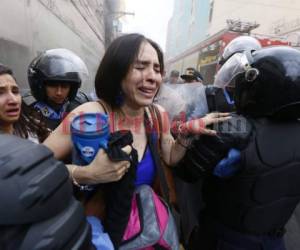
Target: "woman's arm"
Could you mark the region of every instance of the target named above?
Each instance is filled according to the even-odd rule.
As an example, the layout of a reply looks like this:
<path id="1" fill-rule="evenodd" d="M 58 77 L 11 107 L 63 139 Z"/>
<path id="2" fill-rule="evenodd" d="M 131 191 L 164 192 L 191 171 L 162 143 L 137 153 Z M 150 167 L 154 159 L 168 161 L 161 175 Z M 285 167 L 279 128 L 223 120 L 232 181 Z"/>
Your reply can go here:
<path id="1" fill-rule="evenodd" d="M 67 165 L 69 171 L 70 177 L 73 180 L 74 184 L 93 184 L 109 182 L 120 180 L 130 165 L 128 161 L 113 162 L 109 159 L 107 155 L 103 150 L 99 150 L 94 160 L 88 165 L 83 167 L 79 166 L 73 164 Z M 73 146 L 71 139 L 70 129 L 70 125 L 75 116 L 87 112 L 99 112 L 104 113 L 103 107 L 96 102 L 88 102 L 78 107 L 71 112 L 62 122 L 50 135 L 44 142 L 43 144 L 53 151 L 55 158 L 62 160 L 70 154 L 72 150 Z M 122 149 L 127 153 L 130 154 L 131 150 L 131 146 L 127 146 Z"/>
<path id="2" fill-rule="evenodd" d="M 160 112 L 162 123 L 161 147 L 163 160 L 170 166 L 176 165 L 184 156 L 187 148 L 191 141 L 190 137 L 187 135 L 198 135 L 203 134 L 215 136 L 217 131 L 211 130 L 206 128 L 206 126 L 211 124 L 216 123 L 230 119 L 229 113 L 210 113 L 202 118 L 189 121 L 181 124 L 178 129 L 178 135 L 176 141 L 171 134 L 170 129 L 171 125 L 167 113 L 161 106 L 157 105 Z"/>
<path id="3" fill-rule="evenodd" d="M 130 166 L 130 161 L 123 161 L 113 162 L 109 159 L 107 154 L 105 153 L 103 149 L 100 149 L 95 158 L 89 165 L 83 167 L 72 164 L 67 165 L 70 175 L 70 177 L 75 185 L 79 186 L 81 184 L 95 184 L 111 182 L 117 181 L 121 179 L 128 170 Z M 121 149 L 129 155 L 131 153 L 132 147 L 128 145 Z"/>
<path id="4" fill-rule="evenodd" d="M 68 114 L 64 120 L 61 123 L 47 138 L 43 143 L 45 145 L 53 151 L 55 158 L 62 160 L 64 159 L 71 153 L 73 145 L 72 144 L 70 130 L 70 125 L 76 115 L 77 115 L 89 112 L 104 112 L 102 107 L 96 102 L 88 102 L 81 105 Z"/>

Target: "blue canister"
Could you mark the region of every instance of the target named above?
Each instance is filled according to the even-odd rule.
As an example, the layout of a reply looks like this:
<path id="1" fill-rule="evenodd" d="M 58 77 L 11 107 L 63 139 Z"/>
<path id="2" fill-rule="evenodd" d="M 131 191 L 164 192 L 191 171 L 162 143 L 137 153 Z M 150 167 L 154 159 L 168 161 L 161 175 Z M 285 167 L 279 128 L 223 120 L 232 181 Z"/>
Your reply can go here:
<path id="1" fill-rule="evenodd" d="M 100 113 L 85 113 L 75 116 L 71 124 L 71 136 L 74 147 L 73 146 L 72 158 L 72 162 L 77 165 L 81 165 L 82 166 L 87 165 L 93 160 L 97 153 L 100 148 L 107 149 L 110 132 L 108 115 Z M 87 186 L 87 188 L 83 190 L 90 190 Z"/>

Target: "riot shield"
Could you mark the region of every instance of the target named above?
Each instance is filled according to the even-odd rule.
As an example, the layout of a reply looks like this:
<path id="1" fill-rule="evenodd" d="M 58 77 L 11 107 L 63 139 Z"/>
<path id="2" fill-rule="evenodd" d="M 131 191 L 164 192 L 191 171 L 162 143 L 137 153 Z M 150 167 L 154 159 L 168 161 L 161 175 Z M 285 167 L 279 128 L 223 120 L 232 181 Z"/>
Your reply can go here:
<path id="1" fill-rule="evenodd" d="M 180 84 L 169 84 L 167 83 L 162 85 L 154 101 L 160 105 L 165 109 L 168 114 L 170 122 L 179 117 L 183 121 L 199 118 L 203 116 L 208 113 L 208 109 L 205 91 L 206 87 L 202 84 L 198 83 Z"/>

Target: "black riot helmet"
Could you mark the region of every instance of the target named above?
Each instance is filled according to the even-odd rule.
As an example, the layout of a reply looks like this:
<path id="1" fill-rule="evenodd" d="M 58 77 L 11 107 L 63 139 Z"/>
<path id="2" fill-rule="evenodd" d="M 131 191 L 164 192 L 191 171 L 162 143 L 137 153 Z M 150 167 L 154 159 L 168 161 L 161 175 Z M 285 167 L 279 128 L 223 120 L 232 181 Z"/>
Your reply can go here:
<path id="1" fill-rule="evenodd" d="M 76 54 L 69 50 L 60 48 L 61 49 L 54 49 L 48 50 L 43 52 L 33 60 L 30 64 L 28 68 L 28 79 L 31 91 L 33 96 L 39 101 L 45 101 L 46 97 L 45 84 L 49 83 L 53 83 L 68 84 L 71 86 L 70 91 L 68 98 L 70 101 L 74 99 L 76 95 L 78 90 L 83 82 L 88 79 L 88 71 L 86 66 L 84 62 Z"/>
<path id="2" fill-rule="evenodd" d="M 251 52 L 251 53 L 262 48 L 261 44 L 260 43 L 256 38 L 249 36 L 238 36 L 229 42 L 224 49 L 224 50 L 221 57 L 220 57 L 218 62 L 220 66 L 224 65 L 227 60 L 231 58 L 234 54 L 239 53 L 247 52 Z M 233 99 L 235 89 L 235 85 L 234 81 L 233 81 L 224 88 L 224 89 L 230 98 L 231 99 Z"/>
<path id="3" fill-rule="evenodd" d="M 24 250 L 31 249 L 52 249 L 63 250 L 76 249 L 85 250 L 94 249 L 91 240 L 91 230 L 85 216 L 83 207 L 73 196 L 72 186 L 69 180 L 69 174 L 63 163 L 58 161 L 53 157 L 53 153 L 46 147 L 15 136 L 0 134 L 0 160 L 1 164 L 0 173 L 0 197 L 1 201 L 0 212 L 0 248 L 5 250 L 14 249 Z"/>
<path id="4" fill-rule="evenodd" d="M 216 80 L 219 86 L 225 86 L 234 80 L 236 88 L 234 97 L 236 107 L 238 112 L 245 115 L 249 115 L 253 117 L 274 117 L 280 119 L 296 119 L 300 117 L 300 51 L 289 47 L 279 46 L 281 47 L 272 47 L 266 48 L 250 53 L 236 54 L 225 63 L 218 74 Z"/>

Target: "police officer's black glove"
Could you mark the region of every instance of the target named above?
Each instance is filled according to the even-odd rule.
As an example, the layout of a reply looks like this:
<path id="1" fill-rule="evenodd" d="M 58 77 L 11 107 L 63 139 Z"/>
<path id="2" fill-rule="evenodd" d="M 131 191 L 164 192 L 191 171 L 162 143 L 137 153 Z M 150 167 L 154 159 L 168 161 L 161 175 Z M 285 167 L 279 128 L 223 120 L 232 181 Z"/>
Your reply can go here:
<path id="1" fill-rule="evenodd" d="M 131 162 L 133 160 L 132 157 L 132 153 L 128 155 L 127 153 L 122 150 L 122 148 L 133 143 L 133 138 L 131 132 L 126 130 L 127 131 L 123 130 L 121 131 L 117 131 L 111 134 L 110 138 L 108 142 L 108 148 L 105 150 L 107 154 L 111 161 L 122 161 L 126 160 Z M 134 149 L 131 151 L 135 151 Z"/>
<path id="2" fill-rule="evenodd" d="M 187 150 L 185 155 L 175 170 L 175 173 L 184 180 L 190 182 L 196 181 L 202 177 L 208 176 L 212 174 L 216 165 L 225 157 L 226 157 L 230 149 L 234 148 L 242 151 L 248 143 L 252 128 L 251 123 L 244 117 L 233 114 L 231 119 L 216 125 L 213 129 L 217 131 L 217 136 L 211 136 L 203 135 L 193 141 L 192 145 Z"/>
<path id="3" fill-rule="evenodd" d="M 239 150 L 243 150 L 247 145 L 249 141 L 249 139 L 251 135 L 253 126 L 249 120 L 243 116 L 235 114 L 231 114 L 232 118 L 230 120 L 214 125 L 217 127 L 213 128 L 218 132 L 218 137 L 223 141 L 227 148 L 229 147 L 231 148 L 235 148 Z"/>

